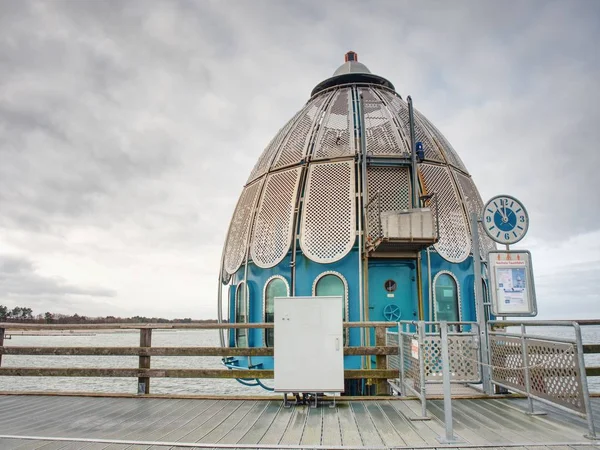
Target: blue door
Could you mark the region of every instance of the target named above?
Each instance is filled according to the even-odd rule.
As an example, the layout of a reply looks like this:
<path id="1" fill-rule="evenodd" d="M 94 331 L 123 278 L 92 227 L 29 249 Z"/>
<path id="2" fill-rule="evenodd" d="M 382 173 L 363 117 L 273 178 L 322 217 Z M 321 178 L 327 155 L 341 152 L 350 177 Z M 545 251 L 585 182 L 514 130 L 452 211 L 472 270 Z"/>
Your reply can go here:
<path id="1" fill-rule="evenodd" d="M 369 261 L 368 276 L 368 285 L 369 321 L 377 321 L 418 320 L 418 314 L 415 263 L 411 261 L 393 260 L 379 260 L 377 261 Z M 374 345 L 374 331 L 371 330 L 371 345 Z"/>

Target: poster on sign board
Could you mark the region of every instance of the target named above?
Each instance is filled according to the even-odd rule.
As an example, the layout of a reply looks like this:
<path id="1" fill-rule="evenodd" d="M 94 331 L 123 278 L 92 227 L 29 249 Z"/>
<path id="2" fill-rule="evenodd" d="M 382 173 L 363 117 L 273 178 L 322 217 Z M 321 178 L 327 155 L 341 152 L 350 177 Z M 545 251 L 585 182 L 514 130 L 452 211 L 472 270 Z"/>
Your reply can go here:
<path id="1" fill-rule="evenodd" d="M 411 342 L 411 357 L 418 360 L 419 358 L 419 344 L 418 340 L 414 339 L 412 339 Z"/>
<path id="2" fill-rule="evenodd" d="M 492 313 L 497 316 L 537 316 L 537 304 L 535 296 L 534 280 L 530 252 L 525 250 L 517 251 L 490 251 L 488 257 Z"/>

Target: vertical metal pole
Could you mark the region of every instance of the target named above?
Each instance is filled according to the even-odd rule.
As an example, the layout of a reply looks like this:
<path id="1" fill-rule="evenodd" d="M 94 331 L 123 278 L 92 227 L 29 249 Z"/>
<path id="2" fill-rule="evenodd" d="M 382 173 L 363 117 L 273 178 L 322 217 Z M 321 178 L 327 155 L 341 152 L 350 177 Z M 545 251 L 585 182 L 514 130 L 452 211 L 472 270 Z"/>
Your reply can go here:
<path id="1" fill-rule="evenodd" d="M 533 404 L 533 400 L 531 396 L 531 382 L 529 370 L 529 364 L 530 364 L 527 345 L 526 340 L 526 328 L 524 324 L 521 324 L 521 345 L 523 358 L 522 359 L 524 368 L 523 369 L 524 379 L 525 385 L 528 401 L 528 413 L 533 415 L 534 411 Z"/>
<path id="2" fill-rule="evenodd" d="M 5 328 L 0 328 L 0 347 L 2 347 L 4 346 Z M 0 353 L 0 365 L 1 367 L 2 357 L 2 353 Z"/>
<path id="3" fill-rule="evenodd" d="M 400 385 L 402 390 L 401 395 L 405 396 L 405 372 L 404 349 L 404 326 L 399 324 L 398 331 L 399 352 L 400 364 Z"/>
<path id="4" fill-rule="evenodd" d="M 359 247 L 359 305 L 361 317 L 361 321 L 369 321 L 368 306 L 368 297 L 365 301 L 365 293 L 368 280 L 365 281 L 365 271 L 368 275 L 368 261 L 364 264 L 363 257 L 367 255 L 365 251 L 366 245 L 365 235 L 368 227 L 367 214 L 365 209 L 368 201 L 368 188 L 367 177 L 366 132 L 364 109 L 364 98 L 357 88 L 359 111 L 359 146 L 359 160 L 361 164 L 361 207 L 359 211 L 362 227 L 362 241 Z M 370 329 L 365 327 L 361 329 L 361 342 L 365 345 L 370 345 Z M 367 367 L 371 368 L 371 356 L 367 356 Z"/>
<path id="5" fill-rule="evenodd" d="M 413 105 L 411 96 L 407 97 L 409 116 L 410 132 L 411 150 L 412 192 L 412 207 L 417 209 L 418 205 L 418 197 L 417 193 L 418 189 L 417 176 L 417 165 L 415 143 L 414 120 L 414 116 Z"/>
<path id="6" fill-rule="evenodd" d="M 424 341 L 425 333 L 425 321 L 418 321 L 418 329 L 419 355 L 419 368 L 421 399 L 421 404 L 422 414 L 421 414 L 423 418 L 427 417 L 426 404 L 426 390 L 425 367 L 425 363 L 424 359 L 425 353 Z"/>
<path id="7" fill-rule="evenodd" d="M 580 325 L 574 321 L 573 326 L 575 331 L 577 350 L 577 356 L 578 360 L 584 399 L 584 403 L 586 411 L 586 417 L 588 425 L 588 430 L 589 434 L 584 437 L 590 439 L 597 439 L 594 422 L 593 421 L 593 415 L 588 388 L 586 370 L 585 365 L 583 345 Z"/>
<path id="8" fill-rule="evenodd" d="M 147 348 L 151 347 L 152 328 L 141 328 L 140 331 L 140 350 L 143 348 Z M 150 377 L 138 377 L 138 394 L 150 394 Z M 150 356 L 139 356 L 139 369 L 150 369 L 151 365 Z"/>
<path id="9" fill-rule="evenodd" d="M 438 438 L 439 441 L 443 443 L 451 443 L 456 442 L 456 438 L 453 433 L 452 400 L 451 393 L 450 366 L 448 344 L 448 326 L 447 321 L 441 321 L 440 324 L 441 335 L 442 355 L 443 391 L 444 399 L 444 411 L 445 433 L 445 438 L 443 439 Z"/>
<path id="10" fill-rule="evenodd" d="M 367 160 L 366 137 L 366 130 L 364 110 L 364 99 L 362 94 L 359 94 L 359 111 L 360 151 L 359 153 L 361 165 L 362 187 L 362 204 L 361 213 L 363 216 L 367 213 L 364 209 L 368 202 L 368 198 L 367 168 Z"/>
<path id="11" fill-rule="evenodd" d="M 429 312 L 428 317 L 429 315 L 429 321 L 433 321 L 434 314 L 433 309 L 434 308 L 433 301 L 433 290 L 432 281 L 431 264 L 430 251 L 430 247 L 427 247 L 426 251 L 427 255 L 427 259 L 428 281 L 428 298 Z"/>
<path id="12" fill-rule="evenodd" d="M 483 389 L 486 394 L 491 395 L 492 393 L 490 379 L 490 375 L 488 345 L 488 341 L 485 312 L 482 285 L 481 262 L 478 229 L 478 216 L 476 212 L 471 212 L 471 227 L 473 243 L 472 246 L 474 274 L 476 308 L 477 322 L 479 326 L 479 331 L 481 343 L 482 373 L 482 379 Z"/>
<path id="13" fill-rule="evenodd" d="M 223 323 L 222 316 L 223 316 L 222 309 L 222 275 L 223 265 L 221 262 L 221 270 L 219 271 L 218 284 L 217 296 L 218 308 L 218 316 L 217 323 Z M 218 333 L 219 333 L 220 345 L 221 347 L 225 347 L 225 339 L 224 334 L 225 330 L 219 328 Z"/>

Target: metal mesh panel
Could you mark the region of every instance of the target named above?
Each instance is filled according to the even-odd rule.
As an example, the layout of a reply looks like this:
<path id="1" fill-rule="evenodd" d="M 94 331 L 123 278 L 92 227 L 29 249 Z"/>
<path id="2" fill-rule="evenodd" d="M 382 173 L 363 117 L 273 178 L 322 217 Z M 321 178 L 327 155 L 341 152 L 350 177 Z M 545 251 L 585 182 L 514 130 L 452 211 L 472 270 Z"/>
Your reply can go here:
<path id="1" fill-rule="evenodd" d="M 405 156 L 409 153 L 406 146 L 400 138 L 397 128 L 393 122 L 390 114 L 386 107 L 370 88 L 360 88 L 360 93 L 363 97 L 364 112 L 366 133 L 366 148 L 368 153 L 374 155 L 387 155 L 394 156 L 401 155 Z"/>
<path id="2" fill-rule="evenodd" d="M 247 247 L 251 218 L 262 181 L 259 181 L 244 188 L 235 210 L 230 226 L 226 246 L 224 264 L 225 269 L 229 274 L 233 274 L 240 268 L 245 256 Z"/>
<path id="3" fill-rule="evenodd" d="M 400 369 L 400 358 L 398 352 L 396 354 L 387 356 L 387 369 Z M 386 345 L 389 346 L 398 347 L 399 343 L 398 333 L 396 332 L 386 331 Z"/>
<path id="4" fill-rule="evenodd" d="M 291 130 L 286 137 L 273 165 L 274 168 L 278 168 L 293 164 L 299 163 L 306 154 L 308 144 L 310 140 L 312 130 L 321 117 L 323 106 L 327 100 L 331 97 L 332 93 L 326 93 L 313 99 L 302 109 L 297 120 L 293 125 Z"/>
<path id="5" fill-rule="evenodd" d="M 531 393 L 580 412 L 585 413 L 585 408 L 581 378 L 575 344 L 554 342 L 534 339 L 526 339 L 527 347 Z"/>
<path id="6" fill-rule="evenodd" d="M 524 360 L 521 348 L 521 342 L 519 338 L 511 337 L 503 337 L 489 335 L 490 355 L 492 369 L 491 378 L 495 381 L 514 388 L 525 391 Z"/>
<path id="7" fill-rule="evenodd" d="M 451 176 L 447 168 L 428 164 L 420 164 L 419 167 L 427 193 L 436 193 L 436 199 L 429 205 L 440 210 L 434 212 L 434 216 L 439 222 L 439 241 L 433 245 L 437 252 L 445 259 L 451 262 L 458 263 L 464 261 L 469 255 L 471 248 L 471 239 L 469 230 L 462 205 L 454 186 Z"/>
<path id="8" fill-rule="evenodd" d="M 462 161 L 450 143 L 434 125 L 424 116 L 415 110 L 415 118 L 422 122 L 432 136 L 438 143 L 442 149 L 447 160 L 448 164 L 452 165 L 465 172 L 468 172 Z"/>
<path id="9" fill-rule="evenodd" d="M 423 145 L 424 156 L 425 160 L 440 162 L 445 162 L 437 145 L 420 120 L 415 109 L 415 121 L 414 125 L 415 135 L 415 142 L 421 142 Z M 408 145 L 410 148 L 410 125 L 408 107 L 407 103 L 401 102 L 401 106 L 395 113 L 398 117 L 398 121 L 402 123 L 407 135 L 409 144 Z"/>
<path id="10" fill-rule="evenodd" d="M 479 361 L 479 349 L 477 337 L 473 335 L 467 335 L 463 336 L 448 336 L 448 346 L 451 381 L 456 382 L 480 382 L 481 376 Z M 425 359 L 425 379 L 428 381 L 443 381 L 441 356 L 442 350 L 441 337 L 437 336 L 427 336 L 424 340 L 423 356 Z"/>
<path id="11" fill-rule="evenodd" d="M 404 379 L 404 383 L 412 387 L 415 391 L 420 392 L 421 390 L 421 384 L 419 370 L 419 359 L 413 357 L 411 352 L 412 350 L 412 341 L 417 339 L 417 335 L 406 334 L 402 333 L 401 337 L 403 349 Z"/>
<path id="12" fill-rule="evenodd" d="M 531 390 L 532 394 L 585 414 L 585 406 L 583 400 L 583 391 L 581 383 L 581 375 L 577 361 L 576 344 L 555 342 L 533 339 L 526 339 Z M 490 335 L 490 343 L 492 370 L 492 380 L 525 393 L 526 390 L 524 365 L 526 361 L 522 353 L 522 346 L 520 337 L 509 337 Z"/>
<path id="13" fill-rule="evenodd" d="M 382 99 L 391 115 L 392 119 L 395 119 L 394 125 L 399 133 L 403 144 L 405 148 L 403 152 L 410 154 L 410 129 L 406 127 L 399 115 L 399 112 L 403 109 L 407 110 L 407 104 L 396 94 L 384 89 L 379 89 L 373 88 L 373 91 Z"/>
<path id="14" fill-rule="evenodd" d="M 317 142 L 312 158 L 316 160 L 351 155 L 355 154 L 355 146 L 352 101 L 350 88 L 344 88 L 336 91 L 323 119 L 316 142 Z"/>
<path id="15" fill-rule="evenodd" d="M 325 263 L 337 261 L 345 256 L 351 249 L 354 243 L 356 235 L 355 228 L 355 188 L 354 161 L 344 161 L 345 162 L 311 164 L 308 173 L 304 203 L 302 213 L 300 244 L 305 255 L 313 261 Z"/>
<path id="16" fill-rule="evenodd" d="M 283 127 L 276 135 L 262 153 L 254 167 L 247 182 L 247 184 L 266 173 L 279 149 L 282 142 L 290 129 L 302 111 L 300 111 L 289 121 Z"/>
<path id="17" fill-rule="evenodd" d="M 453 170 L 453 174 L 458 183 L 459 189 L 466 205 L 469 216 L 468 218 L 470 221 L 470 216 L 474 211 L 479 218 L 483 210 L 483 202 L 476 187 L 471 178 L 457 171 Z M 495 243 L 492 240 L 485 232 L 481 223 L 478 223 L 480 251 L 482 258 L 487 260 L 488 252 L 496 249 Z"/>
<path id="18" fill-rule="evenodd" d="M 374 214 L 390 211 L 396 211 L 410 208 L 411 200 L 411 191 L 409 169 L 405 167 L 369 167 L 367 170 L 367 178 L 369 201 L 376 200 L 376 196 L 379 195 L 379 207 L 368 209 Z M 380 219 L 376 217 L 369 217 L 367 230 L 370 237 L 380 236 Z M 377 206 L 375 201 L 370 205 Z"/>
<path id="19" fill-rule="evenodd" d="M 263 268 L 272 267 L 279 263 L 285 256 L 289 249 L 293 234 L 294 209 L 301 169 L 300 167 L 272 174 L 268 176 L 256 217 L 251 245 L 251 253 L 252 259 L 256 265 Z"/>

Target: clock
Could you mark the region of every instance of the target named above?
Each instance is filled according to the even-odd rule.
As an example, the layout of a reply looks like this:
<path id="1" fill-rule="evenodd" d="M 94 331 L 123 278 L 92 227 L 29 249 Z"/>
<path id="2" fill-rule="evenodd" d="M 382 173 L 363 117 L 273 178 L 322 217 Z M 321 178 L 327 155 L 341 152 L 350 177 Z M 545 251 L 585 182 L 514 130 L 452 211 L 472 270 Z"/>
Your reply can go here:
<path id="1" fill-rule="evenodd" d="M 483 226 L 485 231 L 491 239 L 500 244 L 513 244 L 521 240 L 528 230 L 529 220 L 527 212 L 525 208 L 521 202 L 515 198 L 507 195 L 501 195 L 491 198 L 484 207 L 483 216 Z"/>

